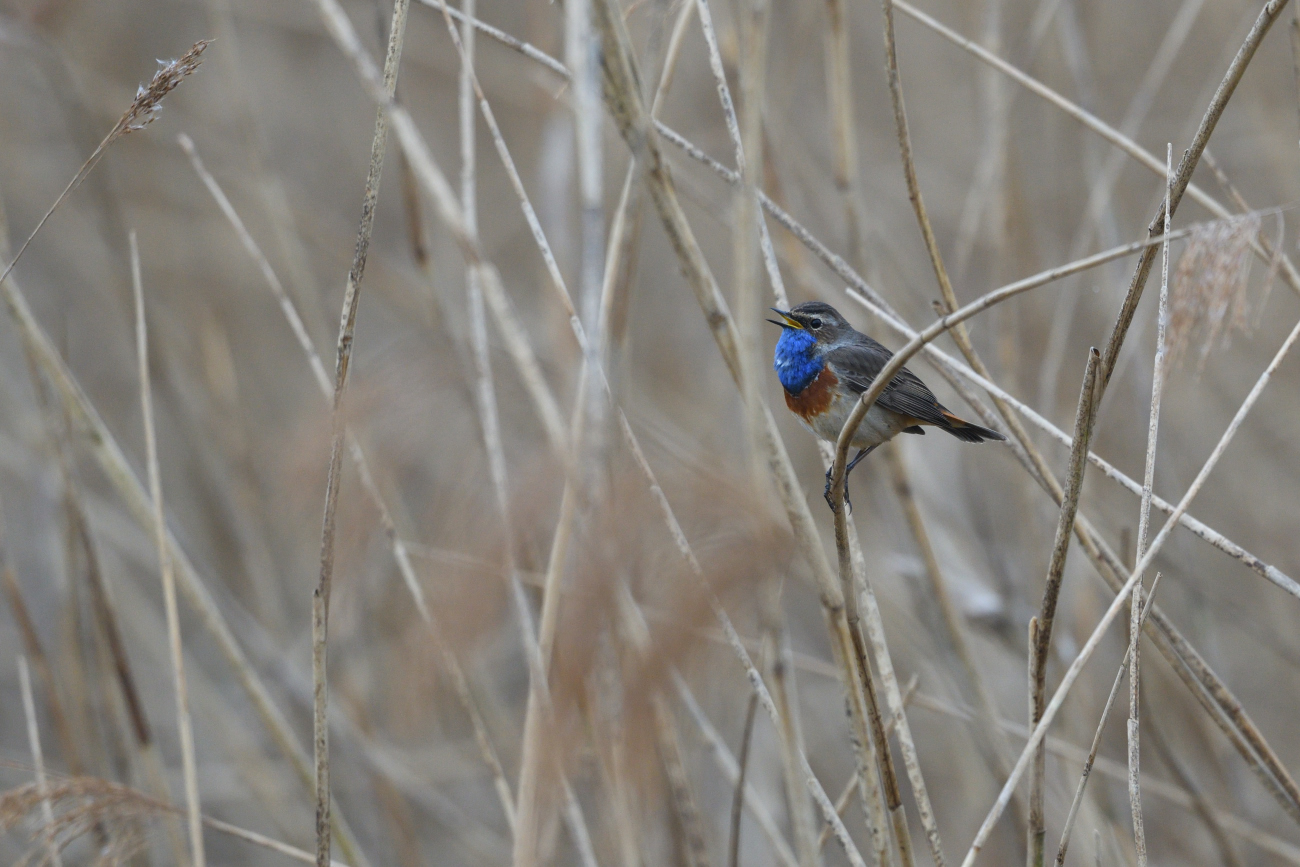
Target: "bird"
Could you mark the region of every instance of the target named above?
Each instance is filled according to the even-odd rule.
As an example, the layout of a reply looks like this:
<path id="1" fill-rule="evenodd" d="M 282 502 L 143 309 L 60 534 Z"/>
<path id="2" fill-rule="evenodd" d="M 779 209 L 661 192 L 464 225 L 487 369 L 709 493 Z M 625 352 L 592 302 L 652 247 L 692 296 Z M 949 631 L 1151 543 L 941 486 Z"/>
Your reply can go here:
<path id="1" fill-rule="evenodd" d="M 774 368 L 785 393 L 785 403 L 805 427 L 823 439 L 835 444 L 857 401 L 894 355 L 888 348 L 857 330 L 831 305 L 813 300 L 786 311 L 770 307 L 782 320 L 767 320 L 783 329 L 774 351 Z M 1005 441 L 1006 437 L 997 431 L 963 420 L 944 407 L 920 378 L 905 367 L 898 371 L 859 424 L 850 443 L 859 450 L 846 468 L 845 499 L 848 503 L 847 476 L 858 463 L 879 446 L 901 433 L 924 435 L 926 426 L 934 426 L 965 442 Z M 836 508 L 831 496 L 831 470 L 827 470 L 825 497 L 832 510 Z"/>

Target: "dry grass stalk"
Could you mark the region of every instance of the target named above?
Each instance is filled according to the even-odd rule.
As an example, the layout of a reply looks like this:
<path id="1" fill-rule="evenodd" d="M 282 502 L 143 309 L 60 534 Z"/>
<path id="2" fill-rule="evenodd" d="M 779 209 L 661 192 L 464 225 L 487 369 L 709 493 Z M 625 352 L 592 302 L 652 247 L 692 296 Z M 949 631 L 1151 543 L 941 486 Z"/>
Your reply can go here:
<path id="1" fill-rule="evenodd" d="M 1155 103 L 1156 98 L 1196 21 L 1205 0 L 1184 0 L 1168 28 L 1131 100 L 1118 129 L 1123 136 L 1136 136 Z M 1072 240 L 1068 257 L 1072 259 L 1084 254 L 1094 234 L 1094 228 L 1111 230 L 1114 222 L 1112 203 L 1117 181 L 1127 161 L 1124 149 L 1112 148 L 1091 183 L 1084 214 Z M 1055 391 L 1075 310 L 1082 293 L 1069 294 L 1055 313 L 1039 378 L 1039 404 L 1050 411 L 1056 404 Z"/>
<path id="2" fill-rule="evenodd" d="M 177 87 L 183 79 L 196 71 L 201 61 L 200 57 L 210 41 L 200 40 L 178 59 L 171 61 L 159 61 L 160 67 L 147 86 L 139 86 L 134 100 L 114 126 L 94 150 L 40 220 L 0 275 L 0 283 L 9 275 L 32 241 L 55 211 L 92 171 L 110 145 L 132 132 L 141 130 L 159 116 L 164 97 Z"/>
<path id="3" fill-rule="evenodd" d="M 731 810 L 728 867 L 739 867 L 739 858 L 742 808 L 744 799 L 745 783 L 756 712 L 758 703 L 756 694 L 751 693 L 748 702 L 738 760 L 739 766 Z"/>
<path id="4" fill-rule="evenodd" d="M 334 562 L 335 518 L 339 494 L 345 434 L 342 405 L 348 381 L 361 288 L 368 256 L 387 142 L 388 124 L 385 107 L 382 103 L 377 108 L 368 170 L 354 255 L 347 279 L 338 336 L 331 418 L 331 447 L 323 513 L 319 578 L 312 600 L 312 649 L 314 692 L 314 712 L 313 719 L 316 789 L 316 867 L 328 867 L 331 859 L 331 799 L 328 718 L 328 621 Z M 410 0 L 394 0 L 383 74 L 383 86 L 388 98 L 392 99 L 396 86 Z"/>
<path id="5" fill-rule="evenodd" d="M 186 798 L 191 859 L 194 867 L 204 867 L 206 859 L 202 836 L 201 809 L 187 679 L 185 675 L 183 646 L 181 634 L 173 564 L 168 547 L 158 454 L 148 355 L 148 341 L 137 235 L 132 231 L 129 236 L 135 317 L 138 372 L 146 445 L 146 457 L 156 542 L 166 615 L 169 653 L 172 665 L 177 726 L 181 747 L 183 776 Z"/>
<path id="6" fill-rule="evenodd" d="M 1057 605 L 1068 551 L 1083 485 L 1087 449 L 1099 399 L 1096 387 L 1099 353 L 1094 347 L 1089 352 L 1076 413 L 1074 441 L 1068 466 L 1067 484 L 1061 506 L 1046 578 L 1041 608 L 1031 630 L 1030 691 L 1030 728 L 1036 726 L 1042 716 L 1045 702 L 1046 672 Z M 1046 760 L 1045 749 L 1041 743 L 1035 755 L 1030 783 L 1028 836 L 1029 866 L 1041 867 L 1044 856 L 1043 780 Z"/>
<path id="7" fill-rule="evenodd" d="M 944 623 L 946 639 L 962 669 L 976 700 L 977 719 L 984 744 L 983 753 L 993 772 L 1004 777 L 1009 773 L 1011 765 L 1009 742 L 997 726 L 998 713 L 994 698 L 986 679 L 976 663 L 962 624 L 962 616 L 954 603 L 915 496 L 901 449 L 896 443 L 886 444 L 885 453 L 892 483 L 922 560 L 930 594 Z M 1019 811 L 1018 824 L 1025 824 L 1025 805 L 1019 797 L 1012 805 Z"/>
<path id="8" fill-rule="evenodd" d="M 45 767 L 28 666 L 26 658 L 21 655 L 17 658 L 22 702 L 26 723 L 29 746 L 32 756 L 35 773 L 35 791 L 40 803 L 43 820 L 47 829 L 53 825 L 54 820 L 52 807 L 48 792 Z M 52 833 L 45 834 L 49 860 L 53 867 L 62 867 L 62 861 L 59 847 Z"/>
<path id="9" fill-rule="evenodd" d="M 848 13 L 843 0 L 826 0 L 827 23 L 824 38 L 826 87 L 829 103 L 828 119 L 830 124 L 833 149 L 834 182 L 841 199 L 845 218 L 845 234 L 850 261 L 861 271 L 866 263 L 865 218 L 861 205 L 860 192 L 858 145 L 853 107 L 853 78 L 851 73 Z"/>
<path id="10" fill-rule="evenodd" d="M 1004 809 L 1013 789 L 1026 768 L 1031 753 L 1036 750 L 1069 691 L 1100 642 L 1105 632 L 1133 591 L 1143 571 L 1149 566 L 1176 524 L 1178 516 L 1183 513 L 1200 489 L 1276 370 L 1300 336 L 1299 321 L 1257 381 L 1177 506 L 1145 552 L 1063 677 L 1060 685 L 1047 706 L 1038 725 L 1034 727 L 1025 749 L 975 838 L 963 863 L 963 867 L 971 867 L 988 837 L 996 820 Z M 1289 788 L 1296 786 L 1292 780 Z"/>
<path id="11" fill-rule="evenodd" d="M 660 693 L 651 698 L 660 754 L 669 786 L 672 806 L 685 838 L 684 852 L 688 867 L 708 867 L 709 863 L 707 844 L 699 810 L 686 769 L 676 725 L 666 701 Z"/>
<path id="12" fill-rule="evenodd" d="M 1046 100 L 1129 155 L 1137 162 L 1163 178 L 1164 174 L 1163 161 L 1136 143 L 1129 136 L 1109 125 L 1078 105 L 937 20 L 904 0 L 893 0 L 893 5 L 909 16 L 1009 77 Z M 1231 212 L 1196 184 L 1187 183 L 1184 191 L 1218 218 L 1225 219 L 1232 216 Z M 1293 290 L 1300 294 L 1300 274 L 1287 256 L 1282 256 L 1283 277 Z M 1271 258 L 1263 246 L 1268 240 L 1260 238 L 1251 244 L 1257 256 L 1267 262 Z M 1260 15 L 1271 14 L 1275 17 L 1285 2 L 1267 4 Z M 1255 37 L 1255 32 L 1253 27 L 1249 40 Z"/>
<path id="13" fill-rule="evenodd" d="M 1139 867 L 1146 867 L 1147 855 L 1140 786 L 1140 668 L 1141 602 L 1144 590 L 1141 575 L 1130 602 L 1129 663 L 1129 718 L 1127 727 L 1130 807 L 1134 830 L 1135 846 Z M 1167 330 L 1170 318 L 1169 301 L 1169 243 L 1167 239 L 1162 246 L 1161 284 L 1158 304 L 1156 350 L 1153 365 L 1153 380 L 1142 497 L 1140 507 L 1136 557 L 1140 558 L 1146 547 L 1149 530 L 1160 412 L 1163 393 Z M 1172 143 L 1168 143 L 1166 158 L 1166 194 L 1162 232 L 1167 237 L 1171 226 L 1174 177 L 1172 167 Z"/>
<path id="14" fill-rule="evenodd" d="M 1182 156 L 1173 182 L 1168 187 L 1168 207 L 1163 204 L 1148 228 L 1149 237 L 1161 234 L 1166 211 L 1172 213 L 1176 210 L 1190 182 L 1192 174 L 1221 116 L 1264 37 L 1286 4 L 1286 0 L 1270 0 L 1263 7 L 1229 67 L 1208 106 L 1190 145 Z M 1125 335 L 1134 315 L 1158 251 L 1155 247 L 1149 247 L 1141 256 L 1105 350 L 1102 363 L 1101 380 L 1103 393 L 1113 373 Z"/>
<path id="15" fill-rule="evenodd" d="M 919 757 L 907 717 L 902 694 L 889 650 L 882 616 L 873 585 L 868 576 L 866 559 L 861 548 L 856 526 L 850 525 L 847 529 L 849 556 L 853 572 L 854 595 L 858 598 L 866 634 L 871 644 L 887 708 L 897 724 L 897 734 L 905 771 L 912 788 L 916 808 L 930 848 L 931 856 L 938 867 L 945 863 L 941 841 L 928 792 L 920 767 Z M 830 444 L 821 444 L 823 459 L 829 470 L 835 464 Z M 881 729 L 884 739 L 878 749 L 886 752 L 888 760 L 892 761 L 892 753 L 888 753 L 888 731 Z"/>
<path id="16" fill-rule="evenodd" d="M 82 763 L 67 715 L 58 694 L 52 671 L 28 607 L 0 541 L 0 577 L 13 619 L 18 629 L 22 642 L 24 655 L 30 660 L 46 692 L 47 711 L 65 763 L 71 772 L 78 774 L 82 772 Z"/>
<path id="17" fill-rule="evenodd" d="M 1081 804 L 1086 785 L 1096 760 L 1101 738 L 1110 712 L 1125 674 L 1132 650 L 1131 644 L 1118 669 L 1095 731 L 1091 746 L 1084 761 L 1079 782 L 1065 821 L 1055 861 L 1055 867 L 1063 867 L 1066 853 L 1076 817 Z M 1155 590 L 1162 574 L 1157 572 L 1142 608 L 1140 621 L 1144 621 L 1153 606 Z"/>
<path id="18" fill-rule="evenodd" d="M 1300 848 L 1223 809 L 1213 808 L 1216 819 L 1225 830 L 1290 864 L 1300 864 Z M 1046 740 L 1049 751 L 1060 758 L 1081 764 L 1086 768 L 1121 784 L 1127 782 L 1127 767 L 1122 763 L 1102 757 L 1050 735 Z M 1193 796 L 1184 788 L 1152 777 L 1144 773 L 1142 783 L 1144 791 L 1184 810 L 1196 810 Z M 917 693 L 913 702 L 916 706 L 957 720 L 972 721 L 975 712 L 925 693 Z M 1008 734 L 1021 739 L 1029 738 L 1030 732 L 1023 724 L 1000 718 L 999 727 Z M 1126 656 L 1118 668 L 1113 685 L 1112 705 L 1127 668 Z M 1153 606 L 1146 604 L 1143 611 L 1149 614 Z M 1073 828 L 1073 821 L 1066 827 Z"/>

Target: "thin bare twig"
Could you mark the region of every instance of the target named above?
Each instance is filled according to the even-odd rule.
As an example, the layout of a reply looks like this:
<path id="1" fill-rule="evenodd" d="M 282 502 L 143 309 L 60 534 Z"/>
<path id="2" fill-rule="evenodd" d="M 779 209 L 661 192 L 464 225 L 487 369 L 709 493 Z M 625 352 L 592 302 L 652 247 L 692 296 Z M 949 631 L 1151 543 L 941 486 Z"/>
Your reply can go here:
<path id="1" fill-rule="evenodd" d="M 1067 482 L 1049 562 L 1043 599 L 1033 636 L 1031 663 L 1031 700 L 1030 727 L 1036 726 L 1042 715 L 1045 701 L 1046 671 L 1056 610 L 1068 551 L 1083 485 L 1086 463 L 1085 458 L 1098 402 L 1096 382 L 1100 354 L 1092 347 L 1089 352 L 1076 413 L 1074 442 L 1068 466 Z M 1041 743 L 1035 755 L 1030 785 L 1029 835 L 1028 844 L 1030 865 L 1042 865 L 1044 856 L 1043 778 L 1046 758 L 1045 750 Z"/>
<path id="2" fill-rule="evenodd" d="M 1055 861 L 1055 867 L 1063 867 L 1065 857 L 1074 823 L 1081 805 L 1085 788 L 1097 756 L 1103 731 L 1124 676 L 1131 651 L 1131 646 L 1117 670 L 1112 687 L 1099 719 L 1090 749 L 1084 762 L 1079 782 L 1065 821 Z M 1153 606 L 1155 590 L 1162 574 L 1157 573 L 1142 609 L 1141 618 L 1143 622 Z"/>
<path id="3" fill-rule="evenodd" d="M 171 61 L 159 61 L 160 67 L 147 86 L 140 85 L 132 103 L 93 151 L 42 217 L 0 275 L 0 283 L 8 276 L 24 253 L 52 215 L 72 192 L 79 186 L 96 166 L 110 145 L 132 132 L 141 130 L 155 119 L 161 111 L 162 101 L 183 79 L 196 71 L 201 62 L 201 55 L 209 44 L 209 40 L 200 40 L 178 59 Z"/>
<path id="4" fill-rule="evenodd" d="M 1165 523 L 1118 592 L 1097 626 L 1067 670 L 1058 689 L 1045 709 L 1042 718 L 1031 734 L 1025 749 L 976 836 L 963 863 L 963 867 L 971 867 L 1025 769 L 1032 753 L 1036 749 L 1078 676 L 1099 645 L 1105 632 L 1127 600 L 1143 571 L 1148 567 L 1167 539 L 1178 519 L 1197 494 L 1272 376 L 1300 335 L 1300 322 L 1298 322 L 1258 379 L 1171 516 Z"/>
<path id="5" fill-rule="evenodd" d="M 1011 765 L 1011 748 L 1005 735 L 997 726 L 998 710 L 989 686 L 976 663 L 962 624 L 962 616 L 953 600 L 924 522 L 910 479 L 902 450 L 896 443 L 890 442 L 884 449 L 894 489 L 918 549 L 929 585 L 929 593 L 939 610 L 950 646 L 966 676 L 975 699 L 979 729 L 985 742 L 983 751 L 992 771 L 1001 778 L 1009 773 Z M 1026 809 L 1022 799 L 1018 797 L 1012 806 L 1020 811 L 1019 822 L 1024 825 Z"/>
<path id="6" fill-rule="evenodd" d="M 377 106 L 368 170 L 354 255 L 347 278 L 336 351 L 336 365 L 331 414 L 331 447 L 323 513 L 319 579 L 312 599 L 312 648 L 314 691 L 314 714 L 313 718 L 316 784 L 316 815 L 317 867 L 329 867 L 331 850 L 330 825 L 331 796 L 328 728 L 328 621 L 334 563 L 335 517 L 339 494 L 345 434 L 342 406 L 350 370 L 354 333 L 386 150 L 388 121 L 385 104 Z M 396 87 L 410 0 L 394 0 L 383 74 L 383 87 L 388 98 L 392 99 Z"/>
<path id="7" fill-rule="evenodd" d="M 46 837 L 46 845 L 48 856 L 53 867 L 63 867 L 58 843 L 51 830 L 54 820 L 51 802 L 48 796 L 45 767 L 28 666 L 25 656 L 19 655 L 17 661 L 22 702 L 26 723 L 27 734 L 35 772 L 35 781 L 37 793 L 40 800 L 45 828 L 42 835 Z"/>
<path id="8" fill-rule="evenodd" d="M 1139 517 L 1136 557 L 1140 558 L 1145 550 L 1149 528 L 1160 413 L 1166 365 L 1166 333 L 1169 317 L 1169 247 L 1167 239 L 1162 245 L 1162 269 L 1157 321 L 1157 330 L 1143 487 Z M 1141 575 L 1130 602 L 1129 673 L 1129 716 L 1127 727 L 1130 807 L 1134 831 L 1135 847 L 1139 867 L 1145 867 L 1147 858 L 1140 785 L 1140 646 L 1142 579 Z M 1166 158 L 1166 192 L 1163 219 L 1163 233 L 1167 236 L 1171 226 L 1174 179 L 1172 164 L 1172 143 L 1168 143 Z"/>
<path id="9" fill-rule="evenodd" d="M 192 721 L 190 716 L 189 693 L 185 672 L 173 563 L 168 550 L 151 385 L 149 373 L 147 332 L 137 235 L 132 231 L 129 238 L 135 316 L 138 370 L 146 446 L 146 456 L 155 532 L 167 625 L 169 654 L 171 658 L 178 733 L 181 745 L 183 778 L 186 798 L 191 854 L 194 867 L 204 867 L 206 859 L 202 836 L 201 807 L 199 795 Z"/>
<path id="10" fill-rule="evenodd" d="M 745 717 L 743 733 L 738 760 L 739 766 L 732 805 L 731 813 L 728 867 L 739 867 L 740 833 L 745 780 L 758 701 L 756 693 L 751 692 Z"/>
<path id="11" fill-rule="evenodd" d="M 961 35 L 905 0 L 891 0 L 895 6 L 909 16 L 1001 72 L 1046 100 L 1130 155 L 1136 161 L 1158 175 L 1164 177 L 1163 161 L 1139 145 L 1126 135 L 984 48 Z M 1184 191 L 1217 217 L 1226 218 L 1231 214 L 1225 207 L 1197 185 L 1188 183 Z M 1300 274 L 1288 258 L 1283 257 L 1283 277 L 1291 288 L 1300 294 Z M 1259 241 L 1251 245 L 1257 255 L 1266 261 L 1270 258 Z M 1270 2 L 1261 13 L 1261 17 L 1273 9 L 1273 17 L 1280 9 Z"/>

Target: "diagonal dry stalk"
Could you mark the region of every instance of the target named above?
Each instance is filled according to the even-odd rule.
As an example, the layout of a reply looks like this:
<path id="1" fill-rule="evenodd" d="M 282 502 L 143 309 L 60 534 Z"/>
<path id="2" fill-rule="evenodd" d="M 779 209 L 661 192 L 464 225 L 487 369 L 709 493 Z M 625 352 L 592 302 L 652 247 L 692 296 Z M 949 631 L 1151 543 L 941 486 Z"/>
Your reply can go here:
<path id="1" fill-rule="evenodd" d="M 1089 352 L 1076 413 L 1074 442 L 1069 459 L 1067 481 L 1048 567 L 1042 604 L 1037 618 L 1031 621 L 1031 634 L 1029 668 L 1030 696 L 1030 728 L 1038 724 L 1045 703 L 1046 671 L 1056 610 L 1068 551 L 1083 485 L 1087 447 L 1097 407 L 1096 375 L 1100 356 L 1094 347 Z M 1046 757 L 1045 749 L 1041 743 L 1035 755 L 1030 785 L 1027 849 L 1030 867 L 1041 867 L 1044 857 L 1045 829 L 1043 807 L 1043 792 Z"/>
<path id="2" fill-rule="evenodd" d="M 1190 183 L 1192 174 L 1225 108 L 1264 37 L 1285 6 L 1288 0 L 1268 0 L 1232 61 L 1203 116 L 1192 142 L 1183 155 L 1173 181 L 1168 182 L 1167 205 L 1163 204 L 1148 227 L 1148 236 L 1153 237 L 1160 235 L 1166 214 L 1172 214 L 1177 208 Z M 1119 352 L 1159 250 L 1150 246 L 1142 253 L 1103 356 L 1101 372 L 1101 380 L 1103 393 L 1113 373 Z"/>
<path id="3" fill-rule="evenodd" d="M 201 55 L 209 44 L 209 40 L 200 40 L 178 59 L 171 61 L 159 61 L 160 67 L 147 86 L 139 86 L 134 100 L 81 166 L 45 213 L 0 274 L 0 282 L 8 277 L 34 239 L 57 209 L 94 169 L 110 145 L 131 133 L 141 130 L 159 116 L 164 98 L 181 83 L 184 78 L 194 73 L 201 63 Z"/>
<path id="4" fill-rule="evenodd" d="M 314 691 L 314 710 L 313 721 L 316 783 L 316 867 L 329 867 L 331 847 L 330 807 L 331 799 L 328 729 L 328 620 L 334 562 L 335 516 L 339 495 L 345 434 L 342 405 L 348 381 L 355 328 L 387 143 L 388 123 L 385 106 L 376 107 L 376 116 L 358 234 L 352 262 L 347 278 L 336 352 L 336 363 L 331 416 L 331 447 L 323 513 L 319 578 L 312 600 L 312 648 Z M 395 92 L 409 8 L 409 0 L 394 0 L 383 74 L 383 87 L 390 100 Z"/>
<path id="5" fill-rule="evenodd" d="M 1046 100 L 1129 155 L 1136 161 L 1160 177 L 1164 178 L 1164 165 L 1162 160 L 1133 141 L 1130 137 L 986 49 L 963 36 L 914 6 L 907 0 L 892 0 L 893 5 L 912 18 Z M 1218 218 L 1226 218 L 1231 212 L 1197 185 L 1188 183 L 1184 191 Z M 1300 294 L 1300 273 L 1285 255 L 1282 262 L 1282 275 L 1293 290 Z M 1272 258 L 1266 249 L 1267 239 L 1260 235 L 1251 246 L 1258 257 L 1267 262 Z M 1281 9 L 1270 2 L 1261 12 L 1261 17 L 1271 11 L 1270 23 Z"/>
<path id="6" fill-rule="evenodd" d="M 1212 808 L 1216 819 L 1225 830 L 1290 864 L 1300 864 L 1300 848 L 1221 808 Z M 1062 759 L 1083 764 L 1087 768 L 1122 784 L 1127 780 L 1127 768 L 1120 762 L 1098 756 L 1078 746 L 1050 736 L 1045 739 L 1050 752 Z M 1197 809 L 1192 795 L 1186 789 L 1143 774 L 1143 787 L 1146 792 L 1184 810 L 1193 811 Z M 914 697 L 913 704 L 953 719 L 971 721 L 973 712 L 922 692 Z M 1003 731 L 1023 740 L 1031 734 L 1023 724 L 1002 718 L 998 724 Z M 1127 668 L 1127 657 L 1117 669 L 1112 691 L 1116 696 Z M 1151 613 L 1150 602 L 1144 606 L 1144 613 Z M 816 665 L 816 670 L 821 671 L 825 664 Z"/>
<path id="7" fill-rule="evenodd" d="M 1106 630 L 1114 620 L 1132 592 L 1142 573 L 1149 566 L 1176 524 L 1177 516 L 1184 511 L 1199 491 L 1282 361 L 1300 336 L 1299 321 L 1260 376 L 1174 511 L 1139 560 L 1132 573 L 1117 594 L 1091 635 L 1069 667 L 1051 701 L 1045 709 L 1041 720 L 1031 733 L 1027 744 L 1003 789 L 979 830 L 963 863 L 963 867 L 971 867 L 1025 769 L 1030 757 L 1041 741 L 1074 682 L 1099 645 Z"/>
<path id="8" fill-rule="evenodd" d="M 1204 4 L 1204 0 L 1184 0 L 1168 28 L 1131 100 L 1118 127 L 1121 134 L 1130 137 L 1137 134 L 1155 103 L 1155 98 L 1181 51 Z M 1088 201 L 1070 246 L 1069 259 L 1085 253 L 1095 230 L 1107 216 L 1113 218 L 1112 198 L 1120 173 L 1127 163 L 1124 150 L 1111 149 L 1101 167 L 1094 173 L 1089 185 Z M 1079 293 L 1073 293 L 1064 299 L 1054 315 L 1040 372 L 1038 386 L 1039 404 L 1045 408 L 1055 407 L 1055 388 L 1079 297 Z M 990 73 L 997 73 L 995 69 L 988 67 Z"/>
<path id="9" fill-rule="evenodd" d="M 186 798 L 191 857 L 194 867 L 205 867 L 206 857 L 202 834 L 201 811 L 188 685 L 186 679 L 173 564 L 168 549 L 157 447 L 157 439 L 149 371 L 147 329 L 137 236 L 132 230 L 129 239 L 135 318 L 139 383 L 146 444 L 146 456 L 155 533 L 167 625 L 168 645 L 173 671 L 173 684 L 178 732 L 181 746 L 183 778 Z"/>
<path id="10" fill-rule="evenodd" d="M 50 829 L 54 822 L 52 805 L 47 793 L 47 779 L 28 665 L 25 656 L 19 655 L 17 660 L 22 704 L 26 723 L 27 734 L 34 767 L 36 792 L 39 799 L 46 829 L 44 833 L 49 861 L 53 867 L 62 867 L 62 859 L 58 842 Z"/>
<path id="11" fill-rule="evenodd" d="M 740 835 L 746 776 L 749 760 L 750 749 L 758 701 L 757 695 L 751 692 L 748 702 L 738 760 L 739 764 L 731 810 L 728 867 L 739 867 Z"/>
<path id="12" fill-rule="evenodd" d="M 1119 666 L 1096 728 L 1091 746 L 1084 761 L 1079 782 L 1065 821 L 1055 861 L 1055 867 L 1063 867 L 1065 857 L 1074 823 L 1081 805 L 1084 792 L 1096 758 L 1104 728 L 1125 673 L 1129 658 L 1130 648 Z M 1156 574 L 1141 611 L 1140 622 L 1144 622 L 1154 603 L 1154 594 L 1160 578 L 1160 573 Z"/>
<path id="13" fill-rule="evenodd" d="M 992 771 L 1000 776 L 1006 776 L 1010 770 L 1011 745 L 997 725 L 998 712 L 994 697 L 986 679 L 977 665 L 963 627 L 962 616 L 953 601 L 914 493 L 901 448 L 894 442 L 884 448 L 892 483 L 922 560 L 930 594 L 943 620 L 947 641 L 963 672 L 975 697 L 976 719 L 984 743 L 982 751 Z M 1024 824 L 1025 805 L 1018 796 L 1012 807 L 1019 811 L 1018 824 Z"/>

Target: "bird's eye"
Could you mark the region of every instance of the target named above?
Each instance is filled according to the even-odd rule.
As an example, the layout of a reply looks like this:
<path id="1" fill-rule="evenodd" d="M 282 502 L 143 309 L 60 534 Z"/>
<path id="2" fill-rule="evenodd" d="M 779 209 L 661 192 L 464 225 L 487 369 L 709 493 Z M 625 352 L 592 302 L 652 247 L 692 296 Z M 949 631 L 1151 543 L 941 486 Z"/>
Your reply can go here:
<path id="1" fill-rule="evenodd" d="M 820 329 L 822 325 L 822 321 L 818 318 L 813 318 L 809 323 L 811 330 L 816 330 Z"/>

